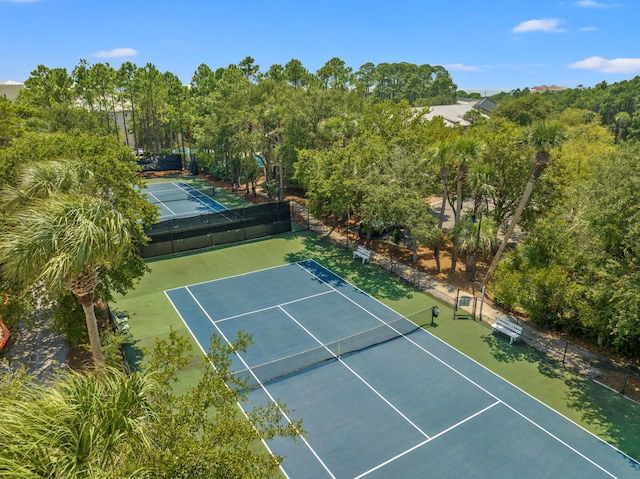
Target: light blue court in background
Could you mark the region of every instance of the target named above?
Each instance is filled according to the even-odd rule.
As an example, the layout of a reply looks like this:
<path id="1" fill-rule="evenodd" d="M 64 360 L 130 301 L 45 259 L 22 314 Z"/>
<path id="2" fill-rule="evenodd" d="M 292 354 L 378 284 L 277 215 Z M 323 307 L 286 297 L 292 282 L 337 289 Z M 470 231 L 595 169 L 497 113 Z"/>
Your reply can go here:
<path id="1" fill-rule="evenodd" d="M 158 206 L 160 213 L 159 222 L 173 217 L 194 215 L 203 213 L 218 212 L 227 210 L 227 208 L 211 197 L 215 195 L 215 190 L 213 185 L 205 189 L 197 189 L 181 181 L 157 183 L 147 185 L 144 191 L 148 201 Z"/>

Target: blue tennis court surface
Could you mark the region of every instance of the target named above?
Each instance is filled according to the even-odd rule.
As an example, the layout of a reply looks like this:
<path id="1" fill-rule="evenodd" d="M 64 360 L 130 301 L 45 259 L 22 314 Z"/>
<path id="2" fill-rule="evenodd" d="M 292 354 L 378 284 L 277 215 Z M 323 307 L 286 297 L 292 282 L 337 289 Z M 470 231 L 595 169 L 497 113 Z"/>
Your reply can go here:
<path id="1" fill-rule="evenodd" d="M 285 457 L 281 469 L 290 478 L 404 478 L 423 477 L 446 478 L 640 478 L 640 464 L 428 333 L 312 260 L 305 261 L 166 291 L 168 297 L 203 350 L 207 350 L 212 332 L 233 341 L 239 329 L 253 335 L 254 343 L 244 355 L 233 357 L 233 369 L 259 385 L 248 394 L 251 403 L 264 403 L 275 398 L 294 410 L 294 418 L 302 418 L 307 436 L 296 442 L 284 438 L 268 442 L 269 449 Z M 379 344 L 362 350 L 367 341 Z"/>
<path id="2" fill-rule="evenodd" d="M 209 212 L 219 212 L 228 209 L 210 196 L 214 194 L 214 188 L 212 185 L 207 191 L 199 190 L 186 183 L 180 181 L 170 182 L 148 184 L 144 191 L 147 196 L 147 200 L 157 205 L 160 211 L 160 221 L 177 216 L 183 216 Z"/>

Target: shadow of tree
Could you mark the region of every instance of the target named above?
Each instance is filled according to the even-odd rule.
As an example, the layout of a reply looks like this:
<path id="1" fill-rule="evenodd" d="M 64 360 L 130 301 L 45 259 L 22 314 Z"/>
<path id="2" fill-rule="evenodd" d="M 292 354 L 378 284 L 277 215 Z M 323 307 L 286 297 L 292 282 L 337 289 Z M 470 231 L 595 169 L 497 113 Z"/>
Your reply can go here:
<path id="1" fill-rule="evenodd" d="M 543 375 L 550 378 L 558 378 L 562 376 L 563 370 L 561 363 L 546 356 L 536 349 L 529 345 L 521 341 L 517 341 L 512 344 L 509 343 L 509 340 L 494 334 L 487 334 L 481 338 L 486 343 L 489 348 L 491 356 L 499 362 L 513 363 L 518 362 L 525 362 L 537 365 L 538 371 Z"/>
<path id="2" fill-rule="evenodd" d="M 137 346 L 137 341 L 131 341 L 124 344 L 123 347 L 125 357 L 129 365 L 130 370 L 133 372 L 140 372 L 142 369 L 142 362 L 144 357 L 144 353 L 143 349 Z"/>
<path id="3" fill-rule="evenodd" d="M 505 363 L 525 362 L 536 365 L 539 373 L 549 378 L 559 379 L 567 385 L 567 406 L 579 413 L 583 422 L 591 426 L 592 430 L 599 430 L 599 435 L 605 437 L 614 446 L 634 458 L 640 458 L 640 405 L 632 402 L 616 393 L 605 388 L 584 377 L 577 376 L 563 367 L 561 361 L 550 358 L 535 348 L 523 342 L 509 343 L 509 339 L 488 333 L 481 338 L 488 347 L 491 355 L 497 361 Z M 630 464 L 640 472 L 639 466 L 630 459 Z"/>
<path id="4" fill-rule="evenodd" d="M 567 398 L 569 407 L 579 412 L 584 422 L 601 430 L 611 444 L 630 456 L 640 460 L 640 404 L 636 404 L 612 391 L 608 390 L 588 379 L 574 376 L 567 378 L 565 382 L 568 387 Z M 633 467 L 640 473 L 640 466 L 630 461 Z"/>
<path id="5" fill-rule="evenodd" d="M 339 248 L 316 237 L 305 237 L 303 241 L 304 249 L 299 251 L 286 254 L 284 260 L 291 263 L 308 259 L 312 259 L 369 294 L 380 300 L 397 300 L 411 298 L 417 292 L 416 288 L 403 280 L 379 267 L 369 263 L 362 264 L 360 260 L 354 260 L 351 252 Z"/>

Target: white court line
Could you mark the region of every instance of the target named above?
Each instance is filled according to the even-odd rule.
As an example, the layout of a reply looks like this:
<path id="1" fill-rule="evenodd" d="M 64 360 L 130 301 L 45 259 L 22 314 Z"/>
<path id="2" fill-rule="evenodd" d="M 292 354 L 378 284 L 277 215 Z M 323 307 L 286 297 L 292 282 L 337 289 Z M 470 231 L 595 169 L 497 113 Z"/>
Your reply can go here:
<path id="1" fill-rule="evenodd" d="M 223 210 L 219 210 L 213 207 L 205 201 L 199 197 L 195 196 L 192 191 L 194 190 L 196 191 L 198 190 L 185 183 L 184 184 L 193 190 L 184 188 L 176 182 L 171 182 L 181 190 L 191 195 L 191 198 L 187 198 L 190 200 L 196 200 L 208 208 L 211 212 L 218 213 L 230 222 L 234 221 L 223 213 L 228 210 L 228 208 L 210 197 L 206 197 L 218 205 L 224 208 Z"/>
<path id="2" fill-rule="evenodd" d="M 406 455 L 439 437 L 453 430 L 472 419 L 484 413 L 490 409 L 501 403 L 501 401 L 497 401 L 490 405 L 453 425 L 433 436 L 428 438 L 427 440 L 417 444 L 410 448 L 369 470 L 355 477 L 354 479 L 359 479 L 366 476 L 375 471 Z"/>
<path id="3" fill-rule="evenodd" d="M 336 291 L 330 290 L 323 292 L 292 300 L 286 302 L 247 312 L 238 314 L 215 320 L 216 324 L 222 322 L 262 312 L 299 302 L 328 294 L 332 294 Z"/>
<path id="4" fill-rule="evenodd" d="M 376 315 L 368 310 L 363 306 L 358 303 L 354 300 L 348 297 L 343 293 L 339 291 L 321 278 L 314 274 L 314 273 L 298 263 L 298 266 L 312 276 L 316 278 L 321 282 L 325 284 L 330 288 L 343 297 L 379 321 L 382 325 L 388 325 L 389 323 L 380 318 Z M 331 272 L 335 276 L 345 283 L 351 286 L 377 302 L 382 305 L 378 300 L 372 297 L 365 292 L 359 288 L 340 277 Z M 392 309 L 387 307 L 387 308 L 399 317 L 395 319 L 401 319 L 404 317 Z M 405 336 L 400 333 L 394 327 L 388 326 L 392 329 L 401 336 Z M 322 268 L 326 270 L 327 269 L 316 263 Z M 406 317 L 405 319 L 409 321 Z"/>
<path id="5" fill-rule="evenodd" d="M 223 338 L 229 345 L 231 343 L 221 330 L 189 289 L 189 287 L 185 287 L 186 290 L 198 306 Z M 265 387 L 261 384 L 259 379 L 250 369 L 248 365 L 242 357 L 241 355 L 236 352 L 236 355 L 246 368 L 249 369 L 249 373 L 253 376 L 257 383 L 260 384 L 262 389 L 270 400 L 275 404 L 279 404 L 278 402 Z M 322 460 L 316 452 L 302 435 L 299 435 L 300 438 L 318 461 L 330 476 L 335 479 L 335 476 L 328 467 Z M 280 407 L 279 409 L 284 418 L 291 424 L 293 422 L 286 413 Z M 240 406 L 244 413 L 244 410 L 240 404 Z"/>
<path id="6" fill-rule="evenodd" d="M 198 286 L 210 283 L 213 283 L 229 279 L 242 277 L 243 276 L 251 275 L 255 273 L 259 273 L 275 269 L 290 267 L 296 265 L 296 263 L 287 263 L 285 264 L 277 265 L 265 268 L 258 270 L 238 274 L 204 281 L 198 283 L 194 283 L 187 286 L 188 287 Z M 180 287 L 172 288 L 165 291 L 170 291 L 179 290 L 185 288 L 185 286 L 178 286 Z"/>
<path id="7" fill-rule="evenodd" d="M 331 354 L 335 358 L 348 370 L 363 383 L 397 413 L 407 422 L 426 438 L 430 437 L 423 431 L 404 414 L 369 383 L 344 362 L 340 357 L 335 355 L 330 349 L 301 324 L 291 315 L 285 310 L 281 308 L 282 311 L 293 321 Z"/>
<path id="8" fill-rule="evenodd" d="M 163 202 L 151 192 L 148 192 L 145 194 L 150 195 L 160 204 L 172 214 L 170 215 L 175 215 L 176 213 L 172 210 Z"/>
<path id="9" fill-rule="evenodd" d="M 193 191 L 199 191 L 198 189 L 186 183 L 182 182 L 171 182 L 176 186 L 182 190 L 193 195 Z M 222 210 L 216 210 L 216 212 L 219 212 L 230 209 L 227 207 L 208 195 L 205 195 L 208 199 L 214 203 L 222 208 Z M 206 205 L 209 206 L 211 205 Z"/>
<path id="10" fill-rule="evenodd" d="M 530 418 L 489 391 L 461 372 L 408 337 L 403 334 L 399 334 L 405 339 L 448 368 L 473 385 L 510 409 L 552 438 L 611 477 L 615 478 L 617 477 L 578 450 L 561 439 Z M 463 353 L 447 344 L 448 348 L 449 347 L 489 372 L 498 377 L 518 390 L 546 407 L 551 411 L 569 421 L 595 437 L 596 436 L 559 413 L 503 378 Z M 344 282 L 361 291 L 363 291 L 350 283 L 316 262 L 311 260 Z M 371 298 L 391 311 L 398 313 L 377 299 L 370 296 Z M 320 281 L 324 281 L 302 266 L 299 266 L 308 272 Z M 423 329 L 425 332 L 446 345 L 445 342 Z M 378 319 L 374 314 L 366 310 L 363 306 L 362 309 Z"/>
<path id="11" fill-rule="evenodd" d="M 205 357 L 209 354 L 202 346 L 189 326 L 187 322 L 182 315 L 179 310 L 174 303 L 167 293 L 169 291 L 165 291 L 165 295 L 175 310 L 185 326 L 194 339 L 200 349 Z M 275 455 L 265 440 L 261 438 L 261 441 L 269 453 L 273 456 Z M 242 406 L 240 402 L 236 402 L 237 405 L 242 412 L 246 419 L 249 420 L 249 416 L 248 415 Z M 288 479 L 289 477 L 284 470 L 280 464 L 280 470 Z M 216 365 L 210 362 L 211 366 L 217 371 Z M 283 414 L 286 417 L 287 416 Z"/>
<path id="12" fill-rule="evenodd" d="M 188 198 L 184 198 L 184 201 L 195 200 L 206 206 L 209 212 L 218 213 L 230 222 L 233 220 L 223 213 L 223 212 L 228 210 L 228 208 L 210 197 L 206 197 L 223 208 L 223 210 L 219 210 L 213 207 L 201 198 L 193 194 L 193 190 L 197 191 L 193 186 L 191 190 L 184 188 L 175 182 L 171 182 L 168 184 L 174 185 L 177 189 L 190 195 Z M 171 216 L 163 216 L 167 219 L 174 217 L 179 218 L 182 216 L 193 215 L 194 212 L 180 213 L 182 214 L 175 213 L 172 209 L 168 207 L 166 203 L 162 201 L 150 191 L 144 193 L 153 196 L 159 204 L 163 205 L 171 214 Z M 170 189 L 155 191 L 158 192 L 168 192 L 175 191 L 175 187 L 174 189 Z"/>
<path id="13" fill-rule="evenodd" d="M 415 346 L 417 347 L 455 373 L 487 394 L 498 402 L 503 404 L 527 421 L 561 444 L 568 448 L 576 454 L 584 459 L 614 479 L 616 477 L 611 473 L 583 454 L 582 453 L 559 438 L 539 424 L 534 421 L 513 407 L 503 401 L 494 394 L 478 384 L 463 373 L 459 371 L 452 366 L 448 364 L 440 358 L 436 356 L 414 341 L 403 334 L 398 332 L 399 336 L 403 337 Z M 484 369 L 493 375 L 498 377 L 527 396 L 533 399 L 547 408 L 552 412 L 559 415 L 559 416 L 577 426 L 591 435 L 597 438 L 594 434 L 567 418 L 532 396 L 521 389 L 505 380 L 492 371 L 483 366 L 463 353 L 448 345 L 447 346 L 453 350 Z M 346 296 L 328 283 L 320 278 L 308 269 L 303 266 L 298 261 L 297 265 L 303 270 L 317 279 L 342 296 L 356 305 L 369 314 L 377 319 L 382 323 L 388 324 L 374 314 L 369 311 L 364 307 Z M 397 314 L 400 318 L 404 317 L 388 306 L 369 295 L 349 282 L 345 280 L 329 270 L 320 265 L 314 260 L 308 260 L 314 262 L 320 267 L 328 271 L 337 278 L 344 282 L 346 284 L 365 294 L 381 305 L 388 309 L 392 312 Z M 323 467 L 328 471 L 327 467 L 318 456 L 306 440 L 304 442 Z M 267 268 L 259 271 L 262 271 L 291 265 L 289 264 Z M 434 336 L 426 330 L 423 330 L 432 337 L 446 345 L 442 340 Z M 434 438 L 446 433 L 450 428 L 437 434 Z M 265 387 L 261 385 L 266 394 L 271 398 L 271 396 Z M 253 272 L 247 273 L 236 275 L 237 276 L 242 276 L 248 274 L 252 274 Z M 211 322 L 215 324 L 205 311 Z M 627 457 L 628 457 L 625 453 L 619 452 Z M 475 416 L 483 411 L 480 411 L 473 416 Z M 204 310 L 198 302 L 199 307 Z M 428 439 L 425 443 L 430 441 L 432 439 Z M 613 449 L 617 451 L 618 450 L 609 445 Z M 224 280 L 228 278 L 220 278 Z M 396 330 L 390 326 L 391 329 Z M 376 467 L 383 467 L 381 465 Z M 242 362 L 247 366 L 246 363 Z"/>

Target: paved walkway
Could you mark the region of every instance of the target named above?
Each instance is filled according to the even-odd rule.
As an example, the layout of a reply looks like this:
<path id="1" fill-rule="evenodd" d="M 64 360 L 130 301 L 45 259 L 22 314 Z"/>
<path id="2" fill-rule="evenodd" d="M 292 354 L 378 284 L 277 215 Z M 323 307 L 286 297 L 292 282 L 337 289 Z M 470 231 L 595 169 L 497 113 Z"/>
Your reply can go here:
<path id="1" fill-rule="evenodd" d="M 32 325 L 28 326 L 23 323 L 16 329 L 11 331 L 11 336 L 3 355 L 9 362 L 12 369 L 24 365 L 28 373 L 33 376 L 38 383 L 44 383 L 59 370 L 65 370 L 67 366 L 68 348 L 64 338 L 50 329 L 50 320 L 38 317 Z"/>

